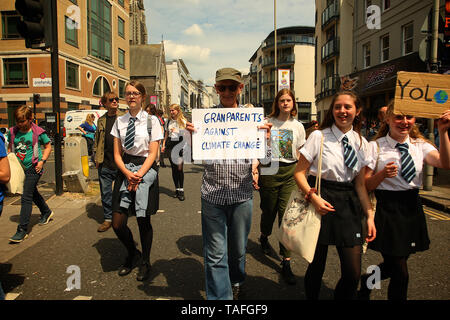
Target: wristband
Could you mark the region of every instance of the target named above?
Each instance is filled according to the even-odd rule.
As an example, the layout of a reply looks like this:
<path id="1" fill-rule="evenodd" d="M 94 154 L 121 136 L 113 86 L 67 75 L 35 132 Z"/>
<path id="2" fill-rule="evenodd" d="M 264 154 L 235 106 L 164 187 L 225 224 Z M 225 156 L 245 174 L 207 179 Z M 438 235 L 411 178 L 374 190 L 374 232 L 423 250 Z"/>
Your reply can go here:
<path id="1" fill-rule="evenodd" d="M 313 193 L 317 193 L 317 189 L 315 188 L 311 188 L 305 196 L 305 200 L 308 201 L 310 201 L 311 197 Z"/>

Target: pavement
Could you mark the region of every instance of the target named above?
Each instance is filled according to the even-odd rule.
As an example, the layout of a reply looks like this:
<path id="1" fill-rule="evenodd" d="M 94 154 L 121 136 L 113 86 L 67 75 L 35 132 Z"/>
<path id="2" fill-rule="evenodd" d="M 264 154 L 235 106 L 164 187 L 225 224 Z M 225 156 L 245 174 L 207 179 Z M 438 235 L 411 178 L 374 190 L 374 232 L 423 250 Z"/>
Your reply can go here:
<path id="1" fill-rule="evenodd" d="M 27 239 L 21 243 L 17 244 L 10 244 L 9 239 L 16 231 L 19 220 L 20 208 L 20 195 L 9 195 L 5 198 L 3 212 L 0 218 L 0 263 L 6 262 L 50 235 L 81 215 L 86 213 L 90 206 L 96 205 L 101 206 L 101 201 L 98 182 L 97 180 L 89 181 L 89 186 L 88 190 L 85 194 L 77 193 L 64 192 L 60 195 L 55 195 L 55 186 L 51 183 L 43 183 L 38 186 L 41 193 L 54 213 L 53 221 L 46 225 L 42 226 L 38 225 L 38 221 L 40 213 L 37 207 L 33 206 L 29 229 L 29 235 Z M 432 190 L 428 191 L 421 190 L 420 194 L 423 204 L 427 206 L 450 214 L 450 170 L 438 170 L 434 178 Z"/>

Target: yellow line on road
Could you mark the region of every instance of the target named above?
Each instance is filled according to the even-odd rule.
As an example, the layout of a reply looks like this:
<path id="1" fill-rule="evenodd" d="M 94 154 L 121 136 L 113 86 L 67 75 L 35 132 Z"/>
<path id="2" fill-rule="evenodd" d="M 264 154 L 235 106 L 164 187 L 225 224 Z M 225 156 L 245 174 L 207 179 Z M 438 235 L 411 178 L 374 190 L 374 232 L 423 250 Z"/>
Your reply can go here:
<path id="1" fill-rule="evenodd" d="M 424 209 L 424 212 L 430 216 L 439 220 L 443 220 L 446 221 L 450 220 L 450 218 L 447 216 L 442 214 L 435 211 L 433 211 L 429 209 Z"/>

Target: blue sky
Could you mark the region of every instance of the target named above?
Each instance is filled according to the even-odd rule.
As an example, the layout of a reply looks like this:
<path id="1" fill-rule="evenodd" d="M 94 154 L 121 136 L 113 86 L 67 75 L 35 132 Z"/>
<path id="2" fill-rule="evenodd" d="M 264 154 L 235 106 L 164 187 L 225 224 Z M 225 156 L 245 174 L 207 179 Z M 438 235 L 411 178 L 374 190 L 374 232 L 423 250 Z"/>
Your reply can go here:
<path id="1" fill-rule="evenodd" d="M 274 27 L 274 0 L 168 0 L 162 1 L 144 0 L 144 4 L 150 43 L 159 43 L 163 36 L 166 52 L 166 60 L 177 58 L 182 58 L 186 64 L 193 79 L 202 80 L 207 84 L 213 84 L 215 71 L 221 67 L 234 67 L 244 72 L 248 72 L 250 58 Z M 277 0 L 277 28 L 291 26 L 314 26 L 315 5 L 313 0 Z"/>

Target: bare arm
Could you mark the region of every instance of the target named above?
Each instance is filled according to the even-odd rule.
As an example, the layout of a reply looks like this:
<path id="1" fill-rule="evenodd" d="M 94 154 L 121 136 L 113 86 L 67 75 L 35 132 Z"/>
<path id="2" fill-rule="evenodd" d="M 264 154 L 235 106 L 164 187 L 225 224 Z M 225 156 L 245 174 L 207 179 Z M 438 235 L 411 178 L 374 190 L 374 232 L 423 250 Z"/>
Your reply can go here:
<path id="1" fill-rule="evenodd" d="M 367 220 L 368 232 L 366 240 L 369 242 L 375 239 L 376 235 L 376 231 L 374 221 L 374 211 L 368 195 L 365 183 L 365 169 L 363 168 L 358 174 L 355 181 L 355 188 L 357 193 L 364 212 L 366 214 Z"/>
<path id="2" fill-rule="evenodd" d="M 7 157 L 3 157 L 1 158 L 0 159 L 0 183 L 5 184 L 9 182 L 10 178 L 10 169 L 9 162 Z"/>
<path id="3" fill-rule="evenodd" d="M 430 165 L 439 168 L 450 169 L 450 144 L 448 132 L 450 128 L 450 110 L 447 110 L 440 118 L 438 122 L 439 141 L 440 141 L 439 151 L 434 150 L 434 151 L 429 152 L 425 158 L 425 162 Z"/>

